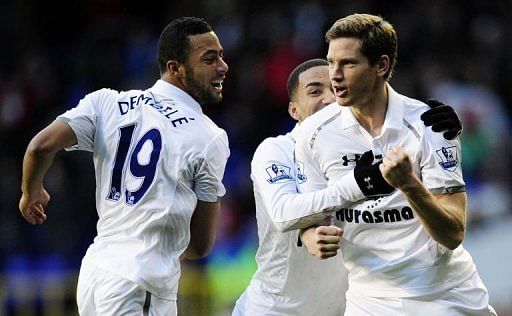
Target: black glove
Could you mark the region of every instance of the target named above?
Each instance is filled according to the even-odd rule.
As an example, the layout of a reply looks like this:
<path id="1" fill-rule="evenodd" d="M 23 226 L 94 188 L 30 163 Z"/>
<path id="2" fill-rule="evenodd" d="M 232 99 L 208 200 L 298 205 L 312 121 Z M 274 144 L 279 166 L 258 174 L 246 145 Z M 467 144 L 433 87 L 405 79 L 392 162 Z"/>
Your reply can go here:
<path id="1" fill-rule="evenodd" d="M 426 126 L 432 126 L 432 130 L 435 132 L 439 132 L 444 131 L 443 136 L 446 140 L 451 140 L 455 138 L 460 135 L 463 128 L 460 119 L 457 114 L 452 107 L 441 102 L 435 99 L 429 99 L 426 103 L 432 108 L 428 110 L 421 115 L 421 119 Z"/>
<path id="2" fill-rule="evenodd" d="M 363 193 L 366 197 L 370 197 L 384 195 L 389 195 L 396 189 L 388 184 L 382 175 L 379 169 L 380 162 L 373 165 L 374 156 L 372 151 L 366 151 L 360 158 L 356 163 L 354 170 L 354 176 L 357 183 L 359 187 Z"/>

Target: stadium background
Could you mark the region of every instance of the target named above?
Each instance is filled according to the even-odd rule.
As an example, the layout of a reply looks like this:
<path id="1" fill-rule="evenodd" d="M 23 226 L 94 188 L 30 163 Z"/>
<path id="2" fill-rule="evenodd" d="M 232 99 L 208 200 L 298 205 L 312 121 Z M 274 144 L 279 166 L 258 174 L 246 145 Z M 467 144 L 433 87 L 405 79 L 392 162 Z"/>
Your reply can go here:
<path id="1" fill-rule="evenodd" d="M 429 97 L 436 97 L 454 106 L 463 119 L 463 166 L 469 194 L 469 227 L 464 245 L 472 253 L 482 278 L 490 290 L 492 303 L 502 315 L 512 315 L 512 274 L 509 267 L 512 260 L 511 128 L 512 82 L 512 4 L 511 0 L 485 1 L 373 1 L 367 0 L 327 1 L 237 1 L 233 0 L 201 1 L 70 1 L 54 4 L 49 1 L 23 1 L 5 0 L 0 3 L 0 160 L 0 315 L 76 315 L 74 299 L 76 280 L 81 258 L 95 235 L 94 178 L 91 154 L 77 152 L 59 155 L 47 178 L 46 186 L 52 196 L 47 223 L 41 226 L 31 226 L 24 221 L 17 210 L 23 152 L 31 137 L 60 113 L 72 106 L 85 94 L 105 86 L 120 90 L 152 86 L 158 76 L 154 49 L 161 29 L 173 18 L 189 15 L 206 17 L 220 37 L 230 69 L 224 85 L 224 103 L 205 110 L 229 134 L 231 153 L 225 176 L 227 195 L 223 200 L 221 221 L 214 251 L 206 260 L 185 263 L 180 288 L 179 306 L 181 315 L 228 315 L 233 303 L 248 283 L 255 269 L 254 254 L 258 245 L 249 167 L 253 151 L 264 138 L 286 132 L 294 125 L 287 114 L 286 79 L 291 69 L 305 59 L 325 56 L 324 32 L 336 19 L 354 12 L 380 14 L 395 26 L 399 39 L 399 60 L 391 84 L 401 93 L 423 100 Z"/>

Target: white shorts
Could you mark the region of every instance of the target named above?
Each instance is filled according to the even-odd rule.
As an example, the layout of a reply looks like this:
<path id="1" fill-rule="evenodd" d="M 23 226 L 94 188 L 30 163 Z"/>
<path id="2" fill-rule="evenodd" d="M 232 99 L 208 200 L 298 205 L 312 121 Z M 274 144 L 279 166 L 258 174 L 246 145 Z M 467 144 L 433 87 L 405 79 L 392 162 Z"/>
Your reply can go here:
<path id="1" fill-rule="evenodd" d="M 270 294 L 264 293 L 260 293 L 258 296 L 253 293 L 249 294 L 249 292 L 253 289 L 249 286 L 242 294 L 238 300 L 237 300 L 233 311 L 232 316 L 259 316 L 263 315 L 268 316 L 272 315 L 273 316 L 284 315 L 279 311 L 275 311 L 276 307 L 276 303 L 277 299 Z"/>
<path id="2" fill-rule="evenodd" d="M 473 276 L 455 288 L 439 293 L 417 297 L 401 298 L 370 297 L 349 291 L 346 292 L 346 308 L 345 315 L 350 316 L 442 316 L 495 316 L 496 312 L 489 304 L 489 300 L 488 291 L 480 279 L 476 272 Z"/>
<path id="3" fill-rule="evenodd" d="M 313 299 L 309 298 L 299 301 L 296 297 L 295 299 L 277 294 L 269 293 L 260 289 L 257 281 L 253 280 L 251 283 L 236 302 L 232 316 L 309 316 L 313 315 L 324 316 L 342 316 L 344 307 L 344 300 L 333 301 L 330 299 L 323 301 L 319 298 Z M 334 297 L 341 297 L 344 293 L 335 293 Z M 315 286 L 313 285 L 304 285 L 307 286 Z"/>
<path id="4" fill-rule="evenodd" d="M 126 316 L 132 315 L 143 316 L 160 316 L 177 315 L 177 305 L 175 300 L 166 300 L 155 296 L 148 292 L 138 284 L 103 270 L 90 263 L 83 262 L 80 272 L 77 289 L 77 303 L 80 315 L 85 316 L 95 316 L 97 315 L 106 316 L 110 315 L 115 316 L 121 315 Z"/>

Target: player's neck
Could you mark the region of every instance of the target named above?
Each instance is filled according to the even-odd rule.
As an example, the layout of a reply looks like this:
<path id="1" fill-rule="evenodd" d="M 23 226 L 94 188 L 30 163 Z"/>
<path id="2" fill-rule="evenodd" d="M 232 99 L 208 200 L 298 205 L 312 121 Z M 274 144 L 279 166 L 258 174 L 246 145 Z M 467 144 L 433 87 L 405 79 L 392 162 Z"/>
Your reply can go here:
<path id="1" fill-rule="evenodd" d="M 364 103 L 359 106 L 352 106 L 351 109 L 355 117 L 364 129 L 373 137 L 375 137 L 381 134 L 382 127 L 384 123 L 387 111 L 388 97 L 387 85 L 385 83 L 374 92 L 369 97 Z"/>
<path id="2" fill-rule="evenodd" d="M 161 76 L 161 80 L 165 81 L 188 93 L 188 92 L 183 83 L 183 82 L 174 76 L 168 73 L 165 74 Z"/>

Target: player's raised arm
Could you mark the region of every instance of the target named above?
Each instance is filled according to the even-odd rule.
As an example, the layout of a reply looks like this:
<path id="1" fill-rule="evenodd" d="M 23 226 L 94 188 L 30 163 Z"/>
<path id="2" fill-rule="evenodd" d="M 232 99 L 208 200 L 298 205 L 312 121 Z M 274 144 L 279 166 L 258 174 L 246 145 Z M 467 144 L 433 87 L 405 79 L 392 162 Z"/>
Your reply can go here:
<path id="1" fill-rule="evenodd" d="M 295 191 L 286 191 L 279 194 L 269 194 L 270 214 L 279 230 L 283 231 L 304 228 L 308 227 L 318 222 L 341 207 L 345 207 L 354 202 L 373 196 L 390 194 L 394 189 L 385 182 L 381 175 L 377 164 L 372 164 L 373 156 L 371 152 L 366 153 L 372 159 L 361 159 L 354 170 L 344 176 L 328 187 L 322 176 L 315 167 L 316 162 L 311 158 L 312 152 L 306 136 L 297 140 L 295 156 L 308 167 L 305 173 L 307 179 L 301 184 L 301 188 L 305 189 L 305 193 L 299 194 Z M 372 179 L 370 189 L 364 179 Z"/>
<path id="2" fill-rule="evenodd" d="M 426 231 L 439 243 L 452 250 L 458 247 L 463 240 L 466 226 L 466 202 L 467 200 L 465 192 L 456 192 L 445 194 L 433 195 L 413 173 L 411 160 L 406 151 L 402 147 L 394 146 L 389 150 L 380 167 L 382 173 L 385 179 L 392 185 L 402 191 L 408 202 L 413 208 L 419 216 Z"/>
<path id="3" fill-rule="evenodd" d="M 322 220 L 328 216 L 335 210 L 335 207 L 343 203 L 343 199 L 339 193 L 339 188 L 335 187 L 322 191 L 305 194 L 298 194 L 296 181 L 303 181 L 295 177 L 305 177 L 299 172 L 298 176 L 295 170 L 295 164 L 294 162 L 277 143 L 277 139 L 267 139 L 259 146 L 254 155 L 251 166 L 251 173 L 252 179 L 269 213 L 269 216 L 279 231 L 286 231 L 308 227 Z M 346 193 L 345 196 L 352 196 L 356 200 L 365 196 L 361 195 Z"/>
<path id="4" fill-rule="evenodd" d="M 71 146 L 77 142 L 76 135 L 68 124 L 61 121 L 56 120 L 36 135 L 29 144 L 24 156 L 23 165 L 22 183 L 21 188 L 22 192 L 22 196 L 19 203 L 19 208 L 21 213 L 26 220 L 32 224 L 42 224 L 46 219 L 46 215 L 44 209 L 51 198 L 44 188 L 43 183 L 44 177 L 47 171 L 52 164 L 56 153 L 64 148 Z"/>

